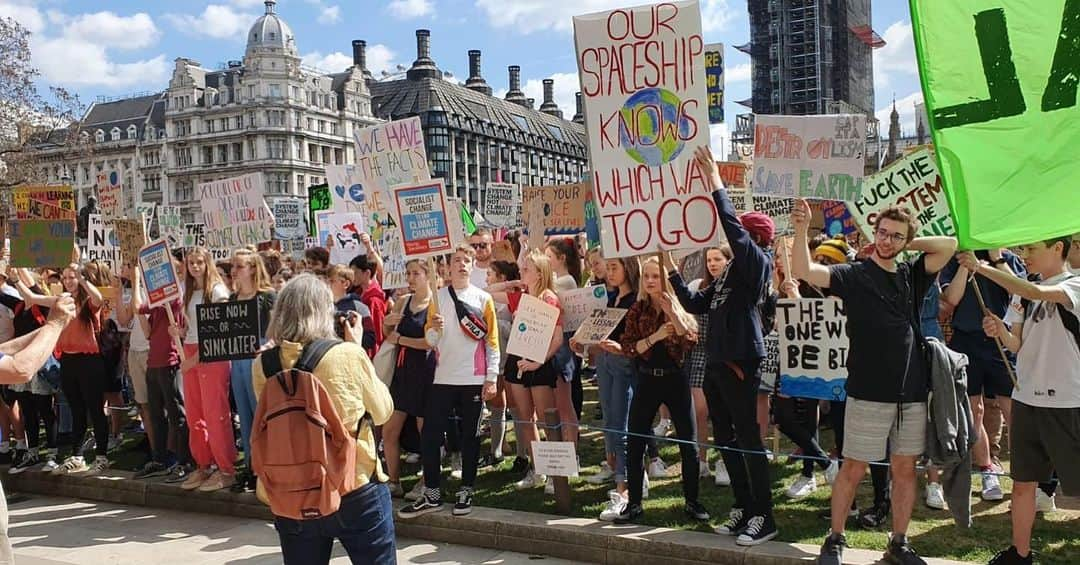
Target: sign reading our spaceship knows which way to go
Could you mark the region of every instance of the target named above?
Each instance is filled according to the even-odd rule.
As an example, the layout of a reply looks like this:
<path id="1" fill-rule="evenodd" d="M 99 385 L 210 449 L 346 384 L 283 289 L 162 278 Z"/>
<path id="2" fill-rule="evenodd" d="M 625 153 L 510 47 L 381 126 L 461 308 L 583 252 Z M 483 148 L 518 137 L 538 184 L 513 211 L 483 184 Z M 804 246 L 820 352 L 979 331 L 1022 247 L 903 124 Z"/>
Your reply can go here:
<path id="1" fill-rule="evenodd" d="M 584 100 L 589 147 L 604 256 L 610 258 L 631 256 L 667 248 L 695 248 L 716 244 L 722 236 L 706 177 L 692 157 L 696 147 L 709 145 L 709 122 L 700 11 L 698 1 L 681 1 L 610 11 L 574 17 L 574 26 L 579 75 Z"/>

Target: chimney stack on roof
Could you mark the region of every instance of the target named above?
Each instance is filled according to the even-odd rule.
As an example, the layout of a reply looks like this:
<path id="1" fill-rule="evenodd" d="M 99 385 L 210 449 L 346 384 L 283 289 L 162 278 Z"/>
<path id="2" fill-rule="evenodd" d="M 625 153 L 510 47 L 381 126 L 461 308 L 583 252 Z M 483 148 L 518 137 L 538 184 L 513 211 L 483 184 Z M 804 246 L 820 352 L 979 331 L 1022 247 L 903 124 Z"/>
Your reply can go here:
<path id="1" fill-rule="evenodd" d="M 363 73 L 366 80 L 370 80 L 374 77 L 366 66 L 366 41 L 362 40 L 352 40 L 353 58 L 353 66 L 358 67 Z"/>
<path id="2" fill-rule="evenodd" d="M 576 103 L 576 112 L 573 118 L 572 117 L 572 122 L 580 124 L 584 124 L 585 117 L 584 116 L 583 99 L 583 95 L 580 91 L 575 93 Z"/>
<path id="3" fill-rule="evenodd" d="M 562 112 L 554 101 L 553 99 L 554 79 L 549 78 L 543 80 L 543 95 L 544 97 L 542 105 L 540 107 L 540 111 L 547 114 L 561 118 L 563 117 Z"/>
<path id="4" fill-rule="evenodd" d="M 486 82 L 481 73 L 481 51 L 477 50 L 468 50 L 469 64 L 469 76 L 465 84 L 467 88 L 490 96 L 492 93 L 492 89 Z"/>
<path id="5" fill-rule="evenodd" d="M 430 30 L 424 29 L 416 29 L 417 53 L 417 59 L 413 62 L 412 66 L 407 72 L 407 78 L 410 80 L 419 80 L 425 78 L 441 78 L 442 74 L 430 56 Z"/>
<path id="6" fill-rule="evenodd" d="M 512 65 L 508 67 L 509 75 L 509 89 L 504 100 L 524 106 L 529 102 L 521 90 L 520 77 L 520 66 L 516 65 Z"/>

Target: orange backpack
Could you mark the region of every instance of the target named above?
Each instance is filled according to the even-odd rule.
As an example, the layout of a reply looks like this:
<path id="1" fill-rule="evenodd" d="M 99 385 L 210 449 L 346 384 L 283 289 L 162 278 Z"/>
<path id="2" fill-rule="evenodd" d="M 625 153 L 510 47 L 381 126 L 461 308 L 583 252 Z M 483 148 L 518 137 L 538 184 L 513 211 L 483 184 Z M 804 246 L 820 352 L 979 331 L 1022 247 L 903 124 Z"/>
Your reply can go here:
<path id="1" fill-rule="evenodd" d="M 312 373 L 325 354 L 341 341 L 315 340 L 304 348 L 295 366 L 287 371 L 282 368 L 279 347 L 262 352 L 261 363 L 267 382 L 259 398 L 251 435 L 252 467 L 274 515 L 299 520 L 316 519 L 330 515 L 338 510 L 343 496 L 355 489 L 356 443 L 359 428 L 353 433 L 344 427 L 326 390 Z"/>

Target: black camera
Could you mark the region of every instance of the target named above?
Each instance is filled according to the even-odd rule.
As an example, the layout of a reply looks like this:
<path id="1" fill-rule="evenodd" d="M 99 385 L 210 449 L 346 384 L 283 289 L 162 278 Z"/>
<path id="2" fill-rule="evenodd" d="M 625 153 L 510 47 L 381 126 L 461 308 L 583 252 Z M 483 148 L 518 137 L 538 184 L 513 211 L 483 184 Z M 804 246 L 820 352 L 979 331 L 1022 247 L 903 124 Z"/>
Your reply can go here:
<path id="1" fill-rule="evenodd" d="M 344 339 L 344 329 L 346 324 L 353 325 L 360 315 L 355 311 L 340 311 L 335 313 L 335 332 L 338 338 Z"/>

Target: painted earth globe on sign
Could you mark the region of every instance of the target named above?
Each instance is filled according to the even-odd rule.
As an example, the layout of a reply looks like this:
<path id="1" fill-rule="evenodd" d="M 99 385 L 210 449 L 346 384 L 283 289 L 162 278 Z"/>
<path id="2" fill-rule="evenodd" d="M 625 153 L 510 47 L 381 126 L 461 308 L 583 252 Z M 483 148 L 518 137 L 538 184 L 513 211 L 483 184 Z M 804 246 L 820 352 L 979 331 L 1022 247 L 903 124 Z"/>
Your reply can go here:
<path id="1" fill-rule="evenodd" d="M 685 139 L 689 138 L 692 124 L 688 117 L 680 112 L 682 102 L 673 92 L 659 88 L 649 88 L 637 92 L 627 99 L 620 111 L 622 119 L 620 127 L 620 144 L 631 158 L 640 163 L 652 166 L 658 166 L 673 160 L 685 149 Z"/>

